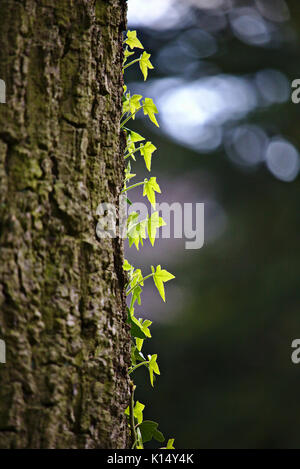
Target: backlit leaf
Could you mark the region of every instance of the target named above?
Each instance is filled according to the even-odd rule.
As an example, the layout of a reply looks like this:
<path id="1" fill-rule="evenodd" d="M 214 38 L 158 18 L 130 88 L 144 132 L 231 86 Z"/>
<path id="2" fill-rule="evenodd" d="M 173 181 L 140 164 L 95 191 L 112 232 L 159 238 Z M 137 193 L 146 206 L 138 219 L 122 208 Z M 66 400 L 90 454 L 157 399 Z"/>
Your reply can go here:
<path id="1" fill-rule="evenodd" d="M 139 63 L 139 65 L 144 77 L 144 82 L 147 78 L 148 72 L 148 69 L 152 69 L 154 68 L 149 59 L 151 55 L 144 51 L 140 58 Z"/>
<path id="2" fill-rule="evenodd" d="M 127 35 L 125 42 L 131 49 L 135 48 L 139 48 L 144 49 L 144 48 L 140 41 L 138 40 L 136 31 L 132 31 L 128 30 Z"/>
<path id="3" fill-rule="evenodd" d="M 150 98 L 145 98 L 145 99 L 143 102 L 143 110 L 145 115 L 149 115 L 148 116 L 153 123 L 158 127 L 159 127 L 159 125 L 156 119 L 155 114 L 156 113 L 158 113 L 158 111 L 152 99 Z"/>
<path id="4" fill-rule="evenodd" d="M 150 142 L 146 142 L 146 143 L 140 150 L 141 155 L 145 158 L 144 159 L 148 171 L 151 171 L 151 165 L 152 155 L 156 149 L 156 147 Z"/>
<path id="5" fill-rule="evenodd" d="M 152 206 L 155 208 L 156 203 L 156 199 L 155 192 L 161 193 L 160 187 L 156 181 L 156 177 L 151 177 L 149 180 L 147 179 L 144 180 L 144 183 L 143 196 L 147 196 L 148 199 Z"/>
<path id="6" fill-rule="evenodd" d="M 165 302 L 165 296 L 164 283 L 165 283 L 170 280 L 175 278 L 175 276 L 170 273 L 166 270 L 164 269 L 162 270 L 160 265 L 158 265 L 155 271 L 154 267 L 152 267 L 152 273 L 154 273 L 153 278 L 155 284 L 164 302 Z"/>

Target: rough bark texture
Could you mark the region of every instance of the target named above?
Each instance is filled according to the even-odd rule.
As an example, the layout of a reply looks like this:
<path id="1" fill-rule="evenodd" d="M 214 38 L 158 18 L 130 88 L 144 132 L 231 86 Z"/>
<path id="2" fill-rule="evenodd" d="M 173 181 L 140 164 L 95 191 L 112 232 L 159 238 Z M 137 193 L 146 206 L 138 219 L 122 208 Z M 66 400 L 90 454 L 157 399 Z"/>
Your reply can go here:
<path id="1" fill-rule="evenodd" d="M 128 438 L 124 413 L 129 397 L 127 370 L 129 359 L 129 341 L 124 304 L 121 241 L 108 239 L 98 240 L 95 231 L 97 222 L 96 209 L 100 202 L 117 202 L 123 179 L 123 162 L 119 128 L 122 88 L 122 32 L 125 28 L 125 2 L 120 0 L 0 0 L 0 78 L 5 80 L 7 88 L 6 104 L 0 105 L 0 338 L 6 340 L 7 362 L 0 365 L 0 448 L 124 448 Z"/>

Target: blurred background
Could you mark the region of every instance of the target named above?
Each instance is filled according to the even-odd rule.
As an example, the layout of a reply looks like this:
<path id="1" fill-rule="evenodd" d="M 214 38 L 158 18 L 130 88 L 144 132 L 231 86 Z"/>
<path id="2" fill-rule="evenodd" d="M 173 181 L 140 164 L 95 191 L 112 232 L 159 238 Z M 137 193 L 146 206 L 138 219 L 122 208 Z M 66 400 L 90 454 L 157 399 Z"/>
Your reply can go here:
<path id="1" fill-rule="evenodd" d="M 291 362 L 291 341 L 300 337 L 300 283 L 299 278 L 300 180 L 300 106 L 291 102 L 291 82 L 300 76 L 300 0 L 128 0 L 128 28 L 136 30 L 155 68 L 145 84 L 137 66 L 126 69 L 126 82 L 131 92 L 153 98 L 158 108 L 160 128 L 156 128 L 141 116 L 131 127 L 142 134 L 159 149 L 153 156 L 152 175 L 156 176 L 162 189 L 158 202 L 205 202 L 205 246 L 199 250 L 185 250 L 184 239 L 157 240 L 154 250 L 147 241 L 138 253 L 134 247 L 126 250 L 127 258 L 137 266 L 142 266 L 146 275 L 151 264 L 160 264 L 175 275 L 176 279 L 166 285 L 167 304 L 162 302 L 151 283 L 147 284 L 136 315 L 153 320 L 152 338 L 144 347 L 148 353 L 158 353 L 161 372 L 153 391 L 145 376 L 146 370 L 140 369 L 136 372 L 137 398 L 146 405 L 145 418 L 156 420 L 166 437 L 175 437 L 175 448 L 300 448 L 300 367 Z M 142 160 L 133 167 L 139 181 L 148 176 Z M 140 188 L 130 198 L 138 200 Z"/>

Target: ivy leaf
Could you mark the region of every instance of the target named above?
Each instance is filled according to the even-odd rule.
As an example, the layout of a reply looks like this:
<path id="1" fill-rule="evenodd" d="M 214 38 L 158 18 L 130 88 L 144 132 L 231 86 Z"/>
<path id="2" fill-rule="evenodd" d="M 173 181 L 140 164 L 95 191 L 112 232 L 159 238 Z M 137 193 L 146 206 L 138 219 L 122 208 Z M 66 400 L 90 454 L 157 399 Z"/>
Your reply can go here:
<path id="1" fill-rule="evenodd" d="M 131 166 L 129 161 L 128 164 L 126 168 L 125 169 L 125 189 L 126 187 L 126 182 L 136 176 L 137 175 L 130 172 L 131 170 Z"/>
<path id="2" fill-rule="evenodd" d="M 145 178 L 144 183 L 143 196 L 147 196 L 148 200 L 155 209 L 156 201 L 155 192 L 161 193 L 160 187 L 159 186 L 156 181 L 156 177 L 151 177 L 149 180 Z"/>
<path id="3" fill-rule="evenodd" d="M 145 407 L 146 406 L 138 401 L 135 403 L 134 410 L 134 416 L 137 420 L 139 425 L 140 424 L 141 424 L 143 420 L 143 411 Z"/>
<path id="4" fill-rule="evenodd" d="M 158 211 L 155 211 L 148 220 L 148 227 L 147 225 L 149 239 L 153 247 L 156 237 L 156 233 L 159 228 L 166 225 L 166 224 L 162 217 L 159 217 Z"/>
<path id="5" fill-rule="evenodd" d="M 129 312 L 128 314 L 127 325 L 128 323 L 131 327 L 131 336 L 140 339 L 145 339 L 148 337 L 147 336 L 143 330 L 143 327 L 141 323 Z"/>
<path id="6" fill-rule="evenodd" d="M 123 270 L 126 271 L 131 271 L 133 268 L 133 266 L 129 264 L 129 263 L 125 258 L 123 265 Z"/>
<path id="7" fill-rule="evenodd" d="M 143 137 L 137 133 L 132 131 L 130 131 L 130 132 L 127 136 L 127 150 L 130 156 L 135 160 L 135 156 L 134 153 L 136 149 L 135 144 L 137 142 L 139 142 L 145 140 L 144 137 Z"/>
<path id="8" fill-rule="evenodd" d="M 148 69 L 154 69 L 154 68 L 149 59 L 151 55 L 144 51 L 140 58 L 139 63 L 139 65 L 144 77 L 144 81 L 146 81 L 148 74 Z"/>
<path id="9" fill-rule="evenodd" d="M 144 159 L 148 171 L 151 171 L 151 161 L 153 152 L 157 149 L 151 142 L 146 142 L 146 143 L 140 150 L 141 155 L 145 158 Z"/>
<path id="10" fill-rule="evenodd" d="M 130 286 L 132 289 L 135 285 L 139 284 L 143 286 L 144 285 L 143 281 L 143 277 L 141 269 L 137 269 L 132 273 L 130 282 Z"/>
<path id="11" fill-rule="evenodd" d="M 141 95 L 135 94 L 131 96 L 129 91 L 125 96 L 123 94 L 123 101 L 122 110 L 123 114 L 131 112 L 130 113 L 133 120 L 135 119 L 135 114 L 138 109 L 142 107 L 140 100 L 141 100 L 143 96 Z"/>
<path id="12" fill-rule="evenodd" d="M 132 131 L 130 131 L 129 135 L 129 139 L 134 143 L 139 142 L 145 140 L 145 138 L 141 136 L 141 135 L 136 132 Z"/>
<path id="13" fill-rule="evenodd" d="M 152 321 L 148 320 L 144 320 L 143 322 L 140 318 L 140 321 L 142 321 L 141 325 L 142 325 L 143 332 L 145 333 L 146 337 L 151 338 L 151 334 L 149 328 L 152 323 Z"/>
<path id="14" fill-rule="evenodd" d="M 131 305 L 133 306 L 136 301 L 137 301 L 140 306 L 141 304 L 141 300 L 140 296 L 142 292 L 142 288 L 138 285 L 136 285 L 133 290 L 132 293 Z"/>
<path id="15" fill-rule="evenodd" d="M 150 378 L 151 385 L 153 386 L 154 377 L 154 373 L 158 375 L 160 375 L 160 371 L 157 362 L 157 354 L 153 354 L 155 355 L 148 355 L 148 361 L 149 359 L 148 367 Z"/>
<path id="16" fill-rule="evenodd" d="M 128 232 L 134 229 L 134 227 L 138 224 L 138 220 L 139 214 L 137 212 L 133 211 L 128 215 L 127 222 L 127 228 Z"/>
<path id="17" fill-rule="evenodd" d="M 163 442 L 165 438 L 163 434 L 158 430 L 158 423 L 152 421 L 146 420 L 140 424 L 139 428 L 141 432 L 143 444 L 144 443 L 151 441 L 153 437 L 156 441 Z"/>
<path id="18" fill-rule="evenodd" d="M 132 114 L 132 118 L 134 121 L 135 117 L 135 114 L 134 114 L 137 109 L 141 107 L 140 101 L 143 96 L 135 94 L 130 99 L 129 105 L 131 114 Z"/>
<path id="19" fill-rule="evenodd" d="M 152 323 L 151 321 L 147 320 L 146 320 L 142 322 L 142 319 L 139 319 L 139 322 L 142 328 L 142 330 L 146 336 L 145 338 L 151 338 L 151 334 L 149 328 L 149 327 Z M 143 346 L 144 338 L 141 338 L 137 337 L 136 339 L 136 343 L 137 349 L 141 352 Z"/>
<path id="20" fill-rule="evenodd" d="M 143 420 L 143 411 L 145 407 L 146 406 L 138 401 L 136 401 L 133 411 L 134 416 L 139 424 L 141 424 Z M 130 416 L 130 411 L 129 406 L 128 406 L 125 411 L 125 415 Z"/>
<path id="21" fill-rule="evenodd" d="M 173 439 L 169 439 L 166 446 L 160 449 L 175 449 L 173 445 L 175 440 L 174 437 Z"/>
<path id="22" fill-rule="evenodd" d="M 149 116 L 150 120 L 158 127 L 159 127 L 159 125 L 156 119 L 155 114 L 156 113 L 158 113 L 158 111 L 152 99 L 150 98 L 145 98 L 145 100 L 143 102 L 143 108 L 144 114 Z"/>
<path id="23" fill-rule="evenodd" d="M 132 54 L 133 56 L 135 52 L 134 51 L 130 52 L 126 46 L 126 49 L 124 51 L 124 62 L 123 64 L 124 66 L 129 56 L 130 57 Z"/>
<path id="24" fill-rule="evenodd" d="M 165 302 L 165 296 L 164 283 L 176 277 L 170 273 L 166 270 L 164 269 L 162 270 L 160 265 L 158 265 L 155 272 L 155 270 L 153 266 L 151 266 L 154 282 L 164 302 Z"/>
<path id="25" fill-rule="evenodd" d="M 123 114 L 129 112 L 130 112 L 130 92 L 129 92 L 125 94 L 127 95 L 123 95 L 122 104 L 122 110 Z"/>
<path id="26" fill-rule="evenodd" d="M 135 361 L 135 363 L 139 361 L 139 362 L 144 361 L 146 360 L 143 354 L 135 347 L 133 347 L 133 361 Z"/>
<path id="27" fill-rule="evenodd" d="M 134 161 L 136 161 L 136 159 L 134 153 L 136 149 L 135 144 L 132 142 L 131 141 L 127 147 L 127 150 L 129 154 Z"/>
<path id="28" fill-rule="evenodd" d="M 139 48 L 144 49 L 144 48 L 140 41 L 138 40 L 136 31 L 132 31 L 128 30 L 127 35 L 125 42 L 131 49 L 135 48 Z"/>
<path id="29" fill-rule="evenodd" d="M 134 244 L 136 247 L 138 251 L 139 249 L 139 245 L 140 243 L 143 247 L 143 240 L 146 239 L 146 233 L 147 221 L 146 219 L 136 223 L 135 221 L 128 218 L 129 222 L 127 231 L 127 235 L 130 247 Z"/>
<path id="30" fill-rule="evenodd" d="M 136 344 L 137 350 L 141 352 L 143 346 L 144 340 L 145 339 L 136 338 Z"/>

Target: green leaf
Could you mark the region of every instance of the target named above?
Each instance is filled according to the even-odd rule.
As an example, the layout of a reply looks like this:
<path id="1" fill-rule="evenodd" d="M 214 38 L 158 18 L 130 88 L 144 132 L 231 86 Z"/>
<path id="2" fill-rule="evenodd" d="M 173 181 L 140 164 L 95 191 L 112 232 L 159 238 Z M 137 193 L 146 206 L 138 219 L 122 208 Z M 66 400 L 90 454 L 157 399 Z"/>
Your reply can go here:
<path id="1" fill-rule="evenodd" d="M 139 63 L 139 65 L 144 77 L 144 82 L 147 78 L 148 74 L 148 69 L 152 69 L 154 68 L 149 59 L 151 55 L 144 51 L 140 58 Z"/>
<path id="2" fill-rule="evenodd" d="M 156 201 L 155 192 L 161 193 L 161 191 L 159 186 L 156 181 L 156 177 L 151 177 L 149 180 L 147 179 L 144 180 L 144 183 L 143 196 L 147 196 L 148 200 L 155 209 Z"/>
<path id="3" fill-rule="evenodd" d="M 139 284 L 143 286 L 144 285 L 143 281 L 143 277 L 141 269 L 135 269 L 137 270 L 133 271 L 130 277 L 130 286 L 132 289 L 135 285 Z"/>
<path id="4" fill-rule="evenodd" d="M 127 47 L 126 47 L 124 51 L 124 62 L 123 64 L 124 66 L 129 56 L 130 57 L 132 54 L 133 56 L 135 52 L 134 51 L 130 52 Z"/>
<path id="5" fill-rule="evenodd" d="M 129 313 L 128 316 L 127 322 L 131 327 L 131 333 L 132 337 L 138 338 L 141 339 L 145 339 L 148 337 L 143 330 L 143 326 L 142 325 L 133 315 Z"/>
<path id="6" fill-rule="evenodd" d="M 130 112 L 130 92 L 129 92 L 125 94 L 127 95 L 123 95 L 122 106 L 122 112 L 125 113 Z"/>
<path id="7" fill-rule="evenodd" d="M 139 351 L 135 346 L 134 349 L 134 360 L 137 361 L 144 361 L 146 360 L 144 356 L 141 351 Z"/>
<path id="8" fill-rule="evenodd" d="M 135 114 L 134 114 L 137 109 L 141 107 L 140 101 L 142 97 L 142 95 L 140 95 L 134 94 L 130 99 L 130 104 L 129 102 L 130 110 L 132 117 L 133 121 L 135 118 Z"/>
<path id="9" fill-rule="evenodd" d="M 145 98 L 145 100 L 141 103 L 143 104 L 143 108 L 144 114 L 149 116 L 150 120 L 158 127 L 159 127 L 159 125 L 156 119 L 155 114 L 156 113 L 158 113 L 158 111 L 156 107 L 151 98 Z"/>
<path id="10" fill-rule="evenodd" d="M 145 407 L 146 406 L 138 401 L 135 403 L 134 412 L 134 416 L 137 420 L 139 425 L 140 424 L 141 424 L 143 420 L 143 411 Z"/>
<path id="11" fill-rule="evenodd" d="M 151 338 L 151 334 L 149 329 L 150 325 L 151 327 L 152 321 L 148 320 L 141 321 L 143 320 L 142 319 L 138 320 L 141 322 L 142 321 L 142 327 L 143 331 L 148 338 Z"/>
<path id="12" fill-rule="evenodd" d="M 146 406 L 138 401 L 136 401 L 133 411 L 134 416 L 139 424 L 141 424 L 143 420 L 143 411 L 145 407 Z M 129 406 L 128 406 L 125 411 L 125 415 L 130 416 L 130 410 Z"/>
<path id="13" fill-rule="evenodd" d="M 138 251 L 139 249 L 139 245 L 140 243 L 143 247 L 143 240 L 146 239 L 146 233 L 147 221 L 146 219 L 139 222 L 138 221 L 138 213 L 134 212 L 133 212 L 129 215 L 127 222 L 127 235 L 130 247 L 134 244 L 136 247 Z"/>
<path id="14" fill-rule="evenodd" d="M 132 292 L 131 304 L 134 305 L 134 304 L 136 300 L 140 306 L 141 304 L 141 300 L 140 296 L 142 292 L 142 288 L 138 285 L 136 286 L 135 286 Z"/>
<path id="15" fill-rule="evenodd" d="M 169 439 L 166 446 L 160 449 L 175 449 L 173 445 L 175 440 L 174 437 L 173 439 Z"/>
<path id="16" fill-rule="evenodd" d="M 145 140 L 144 137 L 143 137 L 137 133 L 132 131 L 130 131 L 127 136 L 127 150 L 130 156 L 135 160 L 135 157 L 134 153 L 136 149 L 135 144 L 137 142 L 139 142 Z"/>
<path id="17" fill-rule="evenodd" d="M 137 223 L 139 215 L 138 213 L 133 211 L 133 212 L 130 213 L 127 220 L 127 225 L 128 227 L 132 225 L 135 225 Z"/>
<path id="18" fill-rule="evenodd" d="M 144 443 L 151 441 L 153 437 L 156 441 L 163 442 L 165 438 L 164 437 L 162 433 L 158 430 L 158 423 L 152 421 L 146 420 L 140 424 L 139 428 L 141 432 L 143 444 Z"/>
<path id="19" fill-rule="evenodd" d="M 132 131 L 130 131 L 129 134 L 129 139 L 134 143 L 139 142 L 145 140 L 145 138 L 141 136 L 141 135 L 136 132 Z"/>
<path id="20" fill-rule="evenodd" d="M 136 161 L 134 153 L 136 149 L 135 144 L 132 142 L 130 142 L 127 147 L 127 150 L 129 154 L 134 161 Z"/>
<path id="21" fill-rule="evenodd" d="M 123 270 L 126 271 L 131 271 L 133 268 L 133 266 L 129 264 L 129 263 L 125 258 L 123 265 Z"/>
<path id="22" fill-rule="evenodd" d="M 166 224 L 162 217 L 159 217 L 158 211 L 155 211 L 148 220 L 148 227 L 147 225 L 149 239 L 153 247 L 156 237 L 156 233 L 159 228 L 166 225 Z"/>
<path id="23" fill-rule="evenodd" d="M 170 273 L 166 270 L 162 270 L 160 265 L 158 265 L 156 269 L 156 272 L 152 265 L 152 273 L 154 273 L 153 278 L 155 284 L 164 302 L 165 302 L 165 296 L 164 283 L 165 283 L 170 280 L 175 278 L 175 276 Z"/>
<path id="24" fill-rule="evenodd" d="M 126 168 L 125 169 L 125 189 L 126 187 L 126 182 L 130 180 L 131 179 L 137 175 L 135 174 L 133 174 L 129 171 L 131 171 L 131 166 L 129 161 L 128 164 Z"/>
<path id="25" fill-rule="evenodd" d="M 157 149 L 149 140 L 140 150 L 141 155 L 145 158 L 144 159 L 148 171 L 151 171 L 151 164 L 152 156 L 153 152 Z"/>
<path id="26" fill-rule="evenodd" d="M 131 295 L 131 300 L 130 311 L 132 307 L 133 308 L 135 302 L 138 301 L 138 304 L 141 304 L 141 301 L 140 296 L 142 292 L 142 290 L 141 286 L 143 286 L 143 277 L 142 273 L 140 269 L 136 269 L 134 272 L 130 271 L 130 285 Z"/>
<path id="27" fill-rule="evenodd" d="M 160 371 L 157 362 L 157 354 L 153 354 L 155 355 L 148 355 L 148 361 L 149 359 L 148 367 L 150 378 L 151 385 L 153 386 L 154 377 L 154 373 L 158 375 L 160 375 Z"/>
<path id="28" fill-rule="evenodd" d="M 145 335 L 147 337 L 141 338 L 143 337 L 136 337 L 136 345 L 138 350 L 141 351 L 143 346 L 144 339 L 147 338 L 151 338 L 151 334 L 149 328 L 149 326 L 153 323 L 149 320 L 144 320 L 143 322 L 141 318 L 137 321 L 139 322 L 142 329 L 142 331 Z M 134 319 L 138 320 L 135 318 L 134 318 Z"/>
<path id="29" fill-rule="evenodd" d="M 127 37 L 125 41 L 125 42 L 131 49 L 135 48 L 139 48 L 144 49 L 144 48 L 140 41 L 138 40 L 136 31 L 132 31 L 128 30 L 127 33 Z"/>
<path id="30" fill-rule="evenodd" d="M 145 339 L 136 338 L 136 345 L 137 349 L 141 352 L 143 346 L 144 340 Z"/>

